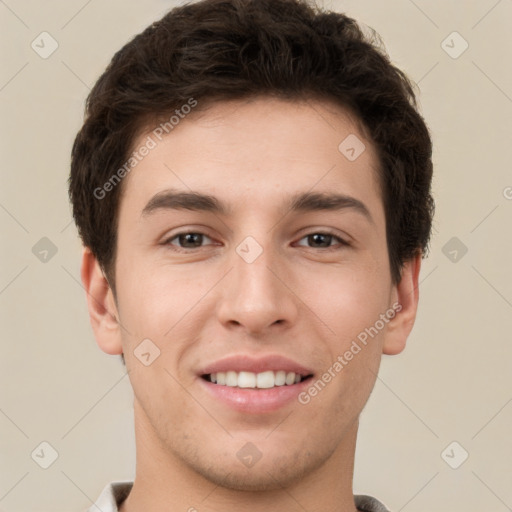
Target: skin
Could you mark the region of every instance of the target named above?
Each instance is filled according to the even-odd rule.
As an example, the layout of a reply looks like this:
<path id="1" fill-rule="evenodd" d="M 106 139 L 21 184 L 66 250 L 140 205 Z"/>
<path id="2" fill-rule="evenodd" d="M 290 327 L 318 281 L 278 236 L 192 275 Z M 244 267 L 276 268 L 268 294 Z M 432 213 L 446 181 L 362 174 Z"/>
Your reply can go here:
<path id="1" fill-rule="evenodd" d="M 82 263 L 82 280 L 87 293 L 90 318 L 98 345 L 106 354 L 124 354 L 133 390 L 137 457 L 135 484 L 121 512 L 176 510 L 223 511 L 355 511 L 352 484 L 358 419 L 374 385 L 382 354 L 396 354 L 403 351 L 417 311 L 420 256 L 405 262 L 400 283 L 392 283 L 387 252 L 384 208 L 378 178 L 378 159 L 371 142 L 365 139 L 354 119 L 342 107 L 324 101 L 292 102 L 262 97 L 249 100 L 216 103 L 206 111 L 191 113 L 125 177 L 119 215 L 115 298 L 93 254 L 85 248 Z M 196 372 L 205 365 L 232 354 L 281 354 L 312 369 L 318 379 L 350 346 L 357 335 L 376 322 L 397 301 L 403 309 L 305 406 L 296 400 L 273 412 L 253 415 L 235 411 L 206 393 Z M 207 193 L 228 204 L 234 212 L 227 216 L 198 211 L 160 209 L 145 217 L 141 211 L 155 194 L 169 188 Z M 343 193 L 362 201 L 371 215 L 371 220 L 354 209 L 287 214 L 288 195 L 306 191 Z M 365 143 L 367 149 L 352 163 L 337 148 L 350 133 Z M 150 366 L 144 366 L 133 351 L 147 337 L 162 351 Z M 240 257 L 235 248 L 249 235 L 264 249 L 252 264 Z M 249 441 L 263 454 L 255 465 L 247 469 L 235 455 Z M 307 236 L 328 229 L 351 244 L 342 246 L 336 238 L 312 240 Z M 175 238 L 181 232 L 204 233 L 195 244 Z M 146 138 L 149 132 L 140 137 L 135 148 Z"/>

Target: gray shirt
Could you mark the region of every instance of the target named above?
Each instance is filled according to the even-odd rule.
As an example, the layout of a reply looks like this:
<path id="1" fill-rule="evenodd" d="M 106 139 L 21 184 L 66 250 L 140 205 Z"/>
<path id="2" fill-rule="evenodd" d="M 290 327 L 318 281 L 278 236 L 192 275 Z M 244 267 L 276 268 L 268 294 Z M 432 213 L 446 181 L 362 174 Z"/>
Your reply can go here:
<path id="1" fill-rule="evenodd" d="M 133 481 L 119 481 L 117 482 L 112 482 L 105 487 L 95 504 L 88 509 L 87 512 L 98 512 L 99 509 L 102 512 L 118 512 L 120 504 L 125 500 L 130 492 L 133 485 Z M 361 512 L 390 512 L 383 504 L 373 497 L 365 495 L 354 495 L 354 499 L 357 509 Z"/>

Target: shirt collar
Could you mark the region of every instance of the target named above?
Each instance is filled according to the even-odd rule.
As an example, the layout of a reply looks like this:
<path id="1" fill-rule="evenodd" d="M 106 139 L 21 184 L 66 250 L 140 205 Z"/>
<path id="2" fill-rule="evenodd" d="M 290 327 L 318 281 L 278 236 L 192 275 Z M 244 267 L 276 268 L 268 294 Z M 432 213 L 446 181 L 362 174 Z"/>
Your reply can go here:
<path id="1" fill-rule="evenodd" d="M 133 481 L 116 481 L 106 485 L 95 504 L 88 509 L 87 512 L 118 512 L 121 504 L 127 497 L 131 490 L 133 485 Z M 382 503 L 372 496 L 364 495 L 355 495 L 354 498 L 357 509 L 361 512 L 390 512 Z"/>

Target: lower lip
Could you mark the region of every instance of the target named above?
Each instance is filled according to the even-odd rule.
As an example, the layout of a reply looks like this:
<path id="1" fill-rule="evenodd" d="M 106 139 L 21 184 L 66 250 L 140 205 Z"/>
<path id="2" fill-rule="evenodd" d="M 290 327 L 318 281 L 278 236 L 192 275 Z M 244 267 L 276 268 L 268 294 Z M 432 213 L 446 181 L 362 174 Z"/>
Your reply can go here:
<path id="1" fill-rule="evenodd" d="M 297 397 L 301 391 L 310 385 L 311 377 L 296 384 L 280 386 L 266 389 L 241 388 L 215 384 L 199 377 L 201 384 L 206 390 L 210 394 L 215 398 L 226 404 L 235 410 L 246 413 L 258 414 L 276 411 L 282 408 L 294 400 L 297 401 Z"/>

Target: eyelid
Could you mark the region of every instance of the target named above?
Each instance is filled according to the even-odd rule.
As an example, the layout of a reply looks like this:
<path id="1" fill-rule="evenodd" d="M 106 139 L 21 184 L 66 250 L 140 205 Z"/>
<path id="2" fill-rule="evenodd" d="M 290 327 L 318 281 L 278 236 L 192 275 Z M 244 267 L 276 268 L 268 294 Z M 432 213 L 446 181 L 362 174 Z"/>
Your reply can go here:
<path id="1" fill-rule="evenodd" d="M 170 245 L 178 250 L 187 251 L 187 252 L 191 251 L 195 249 L 200 249 L 204 248 L 204 246 L 193 248 L 183 248 L 176 245 L 171 244 L 170 242 L 180 236 L 191 234 L 195 234 L 200 235 L 214 241 L 213 237 L 209 235 L 203 230 L 189 229 L 181 231 L 165 236 L 161 244 L 162 245 L 166 246 Z"/>
<path id="2" fill-rule="evenodd" d="M 298 239 L 299 241 L 307 237 L 315 234 L 319 234 L 331 236 L 336 239 L 337 239 L 339 244 L 343 246 L 351 246 L 350 237 L 341 235 L 336 231 L 332 230 L 328 228 L 317 228 L 309 231 L 301 235 Z M 323 248 L 325 252 L 330 249 L 336 249 L 336 245 Z M 311 249 L 316 249 L 311 247 L 305 247 Z"/>
<path id="3" fill-rule="evenodd" d="M 301 236 L 302 237 L 317 233 L 328 234 L 342 239 L 348 243 L 353 240 L 352 237 L 343 231 L 341 231 L 338 229 L 318 226 L 313 226 L 305 228 L 299 232 L 297 236 Z"/>
<path id="4" fill-rule="evenodd" d="M 179 226 L 169 231 L 166 231 L 164 235 L 161 236 L 162 244 L 166 244 L 170 240 L 174 239 L 178 236 L 192 233 L 197 234 L 201 234 L 213 239 L 214 237 L 208 234 L 211 230 L 207 227 L 202 225 L 187 225 L 183 226 Z"/>
<path id="5" fill-rule="evenodd" d="M 174 239 L 182 235 L 191 234 L 196 234 L 201 235 L 214 241 L 214 237 L 209 235 L 205 232 L 205 228 L 202 227 L 198 229 L 192 228 L 184 229 L 181 231 L 176 232 L 165 237 L 161 244 L 165 246 L 170 246 L 178 252 L 191 252 L 195 250 L 203 249 L 205 246 L 190 248 L 185 248 L 169 243 Z M 347 247 L 352 245 L 351 238 L 347 235 L 343 236 L 333 229 L 327 228 L 310 228 L 308 231 L 298 236 L 297 242 L 298 242 L 307 237 L 315 234 L 319 234 L 331 236 L 337 240 L 339 245 L 343 247 Z M 305 247 L 309 249 L 325 251 L 336 249 L 336 245 L 323 248 L 317 248 L 304 246 L 300 245 L 301 247 Z M 219 245 L 215 243 L 209 245 Z"/>

